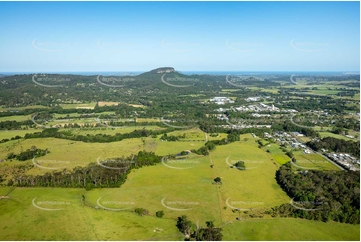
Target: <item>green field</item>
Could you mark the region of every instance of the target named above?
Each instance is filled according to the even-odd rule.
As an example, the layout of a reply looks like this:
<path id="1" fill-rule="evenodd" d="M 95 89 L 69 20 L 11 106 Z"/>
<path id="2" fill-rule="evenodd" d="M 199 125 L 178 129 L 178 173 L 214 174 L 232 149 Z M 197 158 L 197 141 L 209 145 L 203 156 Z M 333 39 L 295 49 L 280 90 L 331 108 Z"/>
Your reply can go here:
<path id="1" fill-rule="evenodd" d="M 148 122 L 160 122 L 160 119 L 158 118 L 137 118 L 137 123 Z"/>
<path id="2" fill-rule="evenodd" d="M 77 118 L 85 114 L 74 113 L 64 114 L 60 114 L 56 113 L 54 114 L 53 114 L 55 119 L 62 118 Z"/>
<path id="3" fill-rule="evenodd" d="M 278 145 L 274 144 L 270 144 L 263 148 L 263 150 L 269 151 L 269 152 L 272 156 L 275 161 L 276 161 L 281 165 L 287 163 L 290 159 L 279 147 Z"/>
<path id="4" fill-rule="evenodd" d="M 28 133 L 40 132 L 42 130 L 38 129 L 31 129 L 27 130 L 7 130 L 9 131 L 1 130 L 0 133 L 0 140 L 5 139 L 9 139 L 13 137 L 18 136 L 24 137 L 25 134 Z"/>
<path id="5" fill-rule="evenodd" d="M 42 166 L 49 168 L 57 168 L 61 170 L 65 168 L 71 169 L 77 166 L 85 166 L 92 162 L 96 162 L 98 157 L 104 158 L 120 157 L 124 156 L 125 157 L 138 153 L 138 151 L 143 149 L 143 142 L 139 139 L 127 139 L 122 141 L 109 143 L 88 143 L 51 138 L 45 138 L 41 139 L 29 139 L 21 141 L 14 141 L 14 143 L 18 145 L 11 145 L 10 142 L 0 144 L 0 160 L 5 159 L 8 153 L 13 152 L 17 154 L 22 150 L 30 149 L 35 144 L 37 148 L 44 149 L 49 148 L 47 149 L 51 152 L 45 156 L 37 158 L 34 161 Z M 49 172 L 49 169 L 43 168 L 35 167 L 27 172 L 30 174 L 44 174 L 45 172 Z M 5 162 L 0 164 L 0 166 L 6 164 Z M 19 144 L 15 143 L 15 142 L 19 142 Z M 32 162 L 30 160 L 26 162 Z"/>
<path id="6" fill-rule="evenodd" d="M 94 109 L 94 107 L 95 107 L 97 103 L 95 102 L 90 102 L 92 103 L 88 103 L 74 104 L 61 104 L 60 106 L 64 109 L 68 109 L 85 108 Z"/>
<path id="7" fill-rule="evenodd" d="M 221 139 L 227 138 L 227 134 L 223 133 L 218 133 L 218 136 L 214 137 L 212 137 L 209 133 L 205 134 L 207 135 L 207 139 L 210 140 L 223 140 Z"/>
<path id="8" fill-rule="evenodd" d="M 334 165 L 325 158 L 318 154 L 313 153 L 309 154 L 305 154 L 301 151 L 295 151 L 293 153 L 296 160 L 297 161 L 293 163 L 299 168 L 302 169 L 302 168 L 307 169 L 328 170 L 340 170 L 339 168 Z"/>
<path id="9" fill-rule="evenodd" d="M 93 135 L 99 134 L 112 135 L 116 135 L 114 134 L 119 133 L 121 134 L 133 132 L 135 130 L 147 129 L 148 130 L 160 130 L 165 129 L 158 126 L 142 126 L 139 124 L 136 126 L 126 126 L 122 127 L 122 126 L 114 128 L 109 127 L 99 128 L 86 128 L 78 129 L 80 128 L 73 129 L 75 128 L 68 129 L 64 129 L 64 130 L 72 132 L 73 134 L 80 135 L 88 135 L 86 134 Z"/>
<path id="10" fill-rule="evenodd" d="M 252 87 L 250 86 L 246 88 L 253 90 L 257 90 L 261 92 L 267 92 L 275 94 L 277 94 L 279 90 L 278 88 L 266 88 Z"/>
<path id="11" fill-rule="evenodd" d="M 178 216 L 186 212 L 170 211 L 163 208 L 159 201 L 164 197 L 162 190 L 153 185 L 149 185 L 136 195 L 143 198 L 145 202 L 139 202 L 128 194 L 134 195 L 134 191 L 129 191 L 132 187 L 117 189 L 97 189 L 87 192 L 83 189 L 41 188 L 16 188 L 10 195 L 11 199 L 0 199 L 0 228 L 0 240 L 7 240 L 182 240 L 183 236 L 177 230 L 173 216 Z M 331 222 L 325 223 L 300 219 L 282 218 L 274 219 L 252 219 L 227 223 L 222 226 L 223 230 L 224 240 L 283 240 L 287 241 L 298 240 L 354 240 L 359 241 L 360 225 L 354 225 Z M 122 206 L 116 205 L 112 208 L 131 208 L 127 210 L 115 212 L 110 210 L 98 209 L 83 206 L 80 199 L 81 195 L 85 195 L 87 199 L 94 203 L 99 199 L 101 206 L 112 207 L 105 203 L 116 202 L 127 204 Z M 129 211 L 135 207 L 148 207 L 151 215 L 141 217 Z M 157 209 L 165 210 L 165 218 L 157 218 L 153 215 Z M 0 195 L 6 194 L 9 188 L 0 188 Z M 149 196 L 149 191 L 155 193 L 154 197 Z M 132 188 L 140 188 L 137 184 L 133 184 Z M 62 210 L 42 210 L 41 208 Z M 204 221 L 200 220 L 198 224 L 202 225 Z M 202 212 L 195 212 L 202 216 Z M 132 174 L 133 179 L 137 177 Z M 215 206 L 208 203 L 209 206 Z"/>
<path id="12" fill-rule="evenodd" d="M 287 158 L 275 143 L 259 149 L 257 139 L 250 134 L 240 135 L 240 141 L 218 147 L 208 156 L 201 156 L 194 154 L 187 155 L 185 159 L 165 159 L 160 164 L 131 171 L 125 183 L 119 188 L 91 189 L 93 190 L 62 188 L 17 188 L 6 198 L 0 199 L 0 240 L 184 240 L 183 236 L 176 228 L 176 218 L 185 214 L 195 223 L 204 226 L 206 221 L 213 220 L 216 226 L 222 226 L 225 240 L 359 240 L 359 225 L 342 224 L 331 222 L 326 223 L 299 219 L 281 218 L 273 218 L 262 213 L 271 207 L 289 203 L 290 199 L 278 185 L 274 177 L 276 171 Z M 158 138 L 128 139 L 119 142 L 105 143 L 88 143 L 52 138 L 32 139 L 11 141 L 0 144 L 0 161 L 10 152 L 17 153 L 34 145 L 42 149 L 48 148 L 50 153 L 34 160 L 44 167 L 52 168 L 57 167 L 71 169 L 77 166 L 84 166 L 99 159 L 126 156 L 136 153 L 140 150 L 154 151 L 157 155 L 164 156 L 171 154 L 177 154 L 184 150 L 197 149 L 204 145 L 206 135 L 198 129 L 177 130 L 169 134 L 178 135 L 186 134 L 186 139 L 174 142 L 162 141 Z M 331 163 L 325 162 L 324 158 L 315 154 L 305 155 L 298 151 L 293 152 L 297 160 L 319 161 L 316 165 L 323 169 L 334 169 Z M 124 129 L 100 128 L 96 130 L 68 129 L 77 134 L 94 134 L 98 133 L 113 134 Z M 132 212 L 137 207 L 147 208 L 151 216 L 139 216 Z M 36 166 L 26 173 L 35 175 L 42 174 L 50 170 Z M 229 166 L 240 160 L 246 163 L 246 170 L 242 171 Z M 31 164 L 31 160 L 23 162 L 15 161 L 0 162 L 0 167 L 6 165 Z M 85 196 L 88 203 L 99 207 L 96 209 L 81 205 L 81 195 Z M 166 213 L 163 218 L 155 218 L 155 213 L 162 210 Z M 213 182 L 214 177 L 221 177 L 223 183 L 219 186 Z M 0 196 L 7 193 L 9 187 L 0 187 Z M 251 218 L 248 213 L 262 214 L 263 218 Z M 211 139 L 225 138 L 225 133 Z M 233 208 L 239 208 L 243 212 L 233 212 Z M 156 126 L 147 126 L 147 129 L 160 128 Z M 199 138 L 203 142 L 193 142 Z M 242 221 L 236 221 L 236 217 L 240 217 Z M 62 209 L 60 210 L 42 210 L 47 209 Z M 302 161 L 302 166 L 308 165 Z"/>
<path id="13" fill-rule="evenodd" d="M 81 115 L 85 115 L 86 114 L 75 113 L 61 114 L 55 113 L 54 116 L 55 119 L 62 118 L 77 118 L 81 116 Z M 99 115 L 114 114 L 114 112 L 109 111 L 109 112 L 94 113 L 92 114 Z"/>
<path id="14" fill-rule="evenodd" d="M 239 213 L 232 213 L 232 207 L 247 209 L 263 210 L 264 208 L 278 205 L 289 202 L 289 198 L 277 184 L 274 178 L 275 171 L 278 169 L 279 165 L 273 161 L 270 155 L 258 147 L 258 145 L 250 134 L 240 136 L 242 141 L 247 136 L 248 141 L 235 142 L 228 145 L 221 146 L 217 146 L 216 150 L 211 154 L 211 158 L 214 165 L 213 172 L 213 177 L 221 177 L 222 183 L 218 191 L 223 222 L 234 221 Z M 244 161 L 246 166 L 246 170 L 241 171 L 234 168 L 230 168 L 229 164 L 233 164 L 239 160 Z"/>
<path id="15" fill-rule="evenodd" d="M 48 108 L 50 107 L 39 105 L 28 105 L 30 106 L 18 107 L 10 108 L 0 107 L 0 112 L 3 112 L 15 110 L 23 110 L 28 109 L 43 108 Z"/>
<path id="16" fill-rule="evenodd" d="M 244 221 L 238 221 L 228 224 L 223 227 L 224 236 L 223 239 L 231 241 L 235 240 L 250 241 L 256 240 L 261 241 L 272 241 L 276 240 L 287 241 L 334 241 L 344 240 L 353 241 L 359 241 L 360 237 L 360 229 L 359 225 L 354 225 L 332 222 L 324 223 L 310 220 L 287 218 L 280 218 L 276 219 L 256 219 Z"/>
<path id="17" fill-rule="evenodd" d="M 46 126 L 55 127 L 53 126 L 60 125 L 62 126 L 66 124 L 71 124 L 76 123 L 80 125 L 82 125 L 86 124 L 86 123 L 95 125 L 98 122 L 94 119 L 96 118 L 82 118 L 78 119 L 79 118 L 75 119 L 60 119 L 51 121 L 47 123 L 46 122 Z"/>
<path id="18" fill-rule="evenodd" d="M 356 142 L 357 140 L 358 139 L 353 139 L 346 137 L 342 135 L 335 134 L 330 132 L 319 132 L 319 133 L 321 137 L 321 138 L 328 137 L 332 137 L 334 138 L 346 140 L 346 141 L 351 140 Z"/>
<path id="19" fill-rule="evenodd" d="M 31 115 L 26 115 L 28 116 L 22 115 L 20 116 L 12 116 L 0 117 L 0 122 L 7 121 L 15 121 L 19 122 L 22 121 L 31 120 Z"/>
<path id="20" fill-rule="evenodd" d="M 180 138 L 181 141 L 193 140 L 196 141 L 201 141 L 205 143 L 205 136 L 204 132 L 203 132 L 198 128 L 191 128 L 193 129 L 189 129 L 185 130 L 183 129 L 175 131 L 169 133 L 169 135 L 180 136 L 186 135 L 185 136 L 185 138 Z"/>
<path id="21" fill-rule="evenodd" d="M 140 217 L 134 213 L 125 211 L 121 212 L 114 212 L 106 210 L 94 209 L 89 207 L 83 206 L 80 199 L 82 194 L 88 197 L 88 193 L 83 189 L 41 188 L 16 188 L 10 195 L 11 199 L 0 199 L 0 239 L 3 240 L 155 240 L 176 240 L 182 237 L 176 228 L 174 219 L 156 218 L 153 211 L 152 216 L 148 216 Z M 39 208 L 56 209 L 62 210 L 43 210 Z M 1 188 L 0 193 L 6 193 L 5 189 Z M 107 191 L 112 192 L 120 189 L 110 189 Z M 100 194 L 106 199 L 104 192 Z M 40 208 L 35 207 L 34 204 Z"/>

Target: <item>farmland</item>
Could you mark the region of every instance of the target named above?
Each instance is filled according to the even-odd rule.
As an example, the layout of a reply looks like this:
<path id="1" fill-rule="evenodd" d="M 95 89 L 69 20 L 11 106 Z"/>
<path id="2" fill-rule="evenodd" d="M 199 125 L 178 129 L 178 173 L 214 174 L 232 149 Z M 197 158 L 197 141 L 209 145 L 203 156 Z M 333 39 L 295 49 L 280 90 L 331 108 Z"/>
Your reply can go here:
<path id="1" fill-rule="evenodd" d="M 16 188 L 10 195 L 11 199 L 2 199 L 0 203 L 2 214 L 0 218 L 8 223 L 2 227 L 3 232 L 0 239 L 16 240 L 22 238 L 38 240 L 61 239 L 65 240 L 84 239 L 111 240 L 115 239 L 130 240 L 137 239 L 178 240 L 181 236 L 174 226 L 176 217 L 185 214 L 201 224 L 211 219 L 226 230 L 225 239 L 234 240 L 265 240 L 269 239 L 286 240 L 290 238 L 299 239 L 314 239 L 314 232 L 321 240 L 328 229 L 338 226 L 339 233 L 328 234 L 327 240 L 346 238 L 353 240 L 358 238 L 359 228 L 355 225 L 339 225 L 335 223 L 321 224 L 317 222 L 297 219 L 252 219 L 242 212 L 242 222 L 232 222 L 238 214 L 231 211 L 234 206 L 250 209 L 256 212 L 271 206 L 289 202 L 289 198 L 277 185 L 272 176 L 280 164 L 272 162 L 271 156 L 266 152 L 258 148 L 256 143 L 250 135 L 241 136 L 242 141 L 219 147 L 208 157 L 189 157 L 188 163 L 167 162 L 169 166 L 160 164 L 131 172 L 126 182 L 121 188 L 107 189 L 95 189 L 88 191 L 81 189 L 55 188 Z M 39 146 L 48 146 L 52 152 L 45 157 L 49 160 L 71 159 L 69 168 L 78 165 L 85 165 L 87 161 L 92 160 L 100 154 L 109 157 L 133 153 L 140 148 L 140 143 L 129 141 L 112 143 L 117 151 L 108 144 L 96 144 L 89 146 L 77 141 L 70 145 L 68 141 L 43 139 L 43 143 L 37 142 Z M 157 145 L 155 152 L 163 156 L 170 152 L 175 152 L 190 148 L 190 142 L 165 142 L 155 141 Z M 227 162 L 231 164 L 240 159 L 245 161 L 249 170 L 241 171 L 230 168 Z M 99 210 L 83 206 L 80 199 L 83 194 L 90 204 L 101 204 L 110 210 Z M 146 207 L 153 216 L 140 217 L 130 211 L 136 207 Z M 297 227 L 292 234 L 278 232 L 272 229 L 279 226 L 288 230 Z M 58 211 L 45 211 L 35 207 L 32 202 L 35 197 L 38 201 L 37 206 L 53 209 L 63 209 Z M 211 184 L 215 176 L 221 176 L 223 181 L 221 186 Z M 165 210 L 165 216 L 161 219 L 154 217 L 155 211 Z M 58 229 L 42 232 L 43 228 L 50 225 Z M 40 168 L 33 168 L 30 173 L 39 174 Z M 22 142 L 22 147 L 28 147 L 31 143 Z M 8 188 L 0 188 L 1 193 L 5 194 Z M 46 203 L 46 201 L 57 201 L 56 205 Z M 146 229 L 146 223 L 151 223 L 152 227 Z M 111 209 L 126 209 L 121 211 L 112 211 Z M 72 145 L 72 149 L 63 148 Z M 267 230 L 274 231 L 271 235 Z M 184 211 L 172 210 L 176 208 Z M 92 232 L 83 234 L 87 230 Z M 19 221 L 23 222 L 14 226 Z M 210 168 L 211 163 L 214 167 Z"/>
<path id="2" fill-rule="evenodd" d="M 28 97 L 29 106 L 1 109 L 0 152 L 0 197 L 0 222 L 0 236 L 0 240 L 184 240 L 185 235 L 176 228 L 176 220 L 184 214 L 194 224 L 194 228 L 203 227 L 211 220 L 216 228 L 222 228 L 223 240 L 359 240 L 359 222 L 349 218 L 346 212 L 335 218 L 304 219 L 297 212 L 302 209 L 292 206 L 291 198 L 276 177 L 281 168 L 289 167 L 292 173 L 306 175 L 312 171 L 336 175 L 341 169 L 324 157 L 331 152 L 343 156 L 350 166 L 345 172 L 351 172 L 360 168 L 355 157 L 342 155 L 356 153 L 352 145 L 343 142 L 359 143 L 357 88 L 348 87 L 356 82 L 349 80 L 335 84 L 315 81 L 311 84 L 304 78 L 292 84 L 288 75 L 270 76 L 266 82 L 264 76 L 259 77 L 255 85 L 247 81 L 244 89 L 225 84 L 223 76 L 197 76 L 198 84 L 189 89 L 178 89 L 176 95 L 170 92 L 170 87 L 161 82 L 160 74 L 145 73 L 135 77 L 131 85 L 123 89 L 98 87 L 88 83 L 91 78 L 77 77 L 80 83 L 68 84 L 84 88 L 82 92 L 75 92 L 68 87 L 66 99 L 62 97 L 50 101 L 45 98 L 57 95 L 55 89 L 43 88 L 44 96 L 41 103 L 48 102 L 49 106 L 41 105 L 36 95 Z M 117 161 L 129 164 L 126 168 L 124 181 L 115 187 L 109 187 L 111 175 L 100 185 L 92 179 L 103 174 L 121 174 L 103 172 L 119 169 Z M 141 166 L 132 159 L 143 152 L 154 155 L 157 162 Z M 335 147 L 323 147 L 323 138 L 334 138 Z M 62 180 L 62 175 L 69 177 L 70 183 L 66 180 L 61 188 L 52 181 Z M 209 101 L 215 97 L 221 100 L 227 95 L 226 103 Z M 28 93 L 38 92 L 38 86 L 31 85 Z M 142 216 L 138 215 L 136 210 L 141 208 L 147 212 Z M 337 97 L 345 87 L 344 100 Z M 293 212 L 291 217 L 283 211 L 283 207 Z M 27 154 L 36 154 L 31 158 L 19 159 Z M 151 89 L 142 89 L 146 84 L 153 85 Z M 25 75 L 20 81 L 28 83 Z M 45 176 L 55 180 L 46 182 Z M 151 84 L 147 83 L 148 79 L 155 80 Z M 157 217 L 162 210 L 165 215 Z M 84 174 L 84 183 L 79 182 Z M 241 169 L 238 164 L 243 164 L 245 168 Z"/>

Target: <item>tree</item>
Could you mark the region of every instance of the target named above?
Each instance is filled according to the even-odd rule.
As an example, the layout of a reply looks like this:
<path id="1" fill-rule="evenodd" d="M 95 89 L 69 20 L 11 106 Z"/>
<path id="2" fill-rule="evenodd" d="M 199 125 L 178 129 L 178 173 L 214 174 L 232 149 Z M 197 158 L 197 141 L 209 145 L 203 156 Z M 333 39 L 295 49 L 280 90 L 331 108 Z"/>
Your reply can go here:
<path id="1" fill-rule="evenodd" d="M 197 150 L 197 153 L 199 153 L 205 156 L 209 155 L 209 151 L 207 147 L 205 146 L 203 146 Z"/>
<path id="2" fill-rule="evenodd" d="M 213 221 L 207 221 L 206 224 L 208 228 L 214 228 L 215 227 Z"/>
<path id="3" fill-rule="evenodd" d="M 245 170 L 246 168 L 245 163 L 243 161 L 239 161 L 233 165 L 235 166 L 235 167 L 240 170 Z"/>
<path id="4" fill-rule="evenodd" d="M 219 177 L 217 177 L 213 180 L 217 183 L 221 183 L 221 178 Z"/>
<path id="5" fill-rule="evenodd" d="M 135 214 L 136 213 L 141 216 L 145 215 L 149 215 L 149 211 L 147 209 L 141 208 L 136 208 L 135 210 Z"/>
<path id="6" fill-rule="evenodd" d="M 189 237 L 190 236 L 192 227 L 194 227 L 194 226 L 190 220 L 189 221 L 186 215 L 182 215 L 181 217 L 178 217 L 176 225 L 180 232 L 181 232 L 187 237 Z"/>
<path id="7" fill-rule="evenodd" d="M 236 141 L 240 141 L 240 136 L 237 132 L 233 132 L 227 135 L 228 142 L 229 142 L 231 143 Z"/>
<path id="8" fill-rule="evenodd" d="M 201 228 L 197 230 L 193 233 L 191 237 L 198 241 L 221 241 L 223 236 L 221 232 L 222 232 L 222 228 L 216 228 L 213 222 L 214 221 L 208 221 L 206 222 L 207 228 Z"/>
<path id="9" fill-rule="evenodd" d="M 209 151 L 212 151 L 216 149 L 216 144 L 213 142 L 212 141 L 208 141 L 205 146 L 206 146 Z"/>
<path id="10" fill-rule="evenodd" d="M 160 210 L 162 211 L 158 211 L 157 210 L 156 215 L 158 218 L 162 218 L 164 215 L 165 214 L 164 211 Z"/>
<path id="11" fill-rule="evenodd" d="M 16 158 L 16 155 L 12 152 L 8 154 L 6 159 L 11 159 Z"/>

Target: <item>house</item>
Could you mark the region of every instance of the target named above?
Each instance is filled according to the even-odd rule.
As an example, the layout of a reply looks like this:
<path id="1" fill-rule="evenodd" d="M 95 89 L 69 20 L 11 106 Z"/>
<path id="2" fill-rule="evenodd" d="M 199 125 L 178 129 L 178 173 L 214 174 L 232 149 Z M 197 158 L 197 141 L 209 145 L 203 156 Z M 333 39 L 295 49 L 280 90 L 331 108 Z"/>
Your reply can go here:
<path id="1" fill-rule="evenodd" d="M 298 132 L 291 132 L 297 137 L 303 137 L 304 135 Z"/>

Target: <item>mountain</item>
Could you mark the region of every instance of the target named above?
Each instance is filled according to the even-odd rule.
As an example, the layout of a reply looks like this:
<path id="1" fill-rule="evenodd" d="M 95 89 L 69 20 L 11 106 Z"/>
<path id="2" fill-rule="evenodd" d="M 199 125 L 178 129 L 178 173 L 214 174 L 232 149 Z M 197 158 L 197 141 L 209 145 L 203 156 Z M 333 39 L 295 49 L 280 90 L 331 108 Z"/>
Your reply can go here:
<path id="1" fill-rule="evenodd" d="M 155 74 L 170 73 L 175 72 L 175 69 L 171 67 L 160 67 L 162 68 L 158 68 L 150 71 L 147 73 Z"/>

